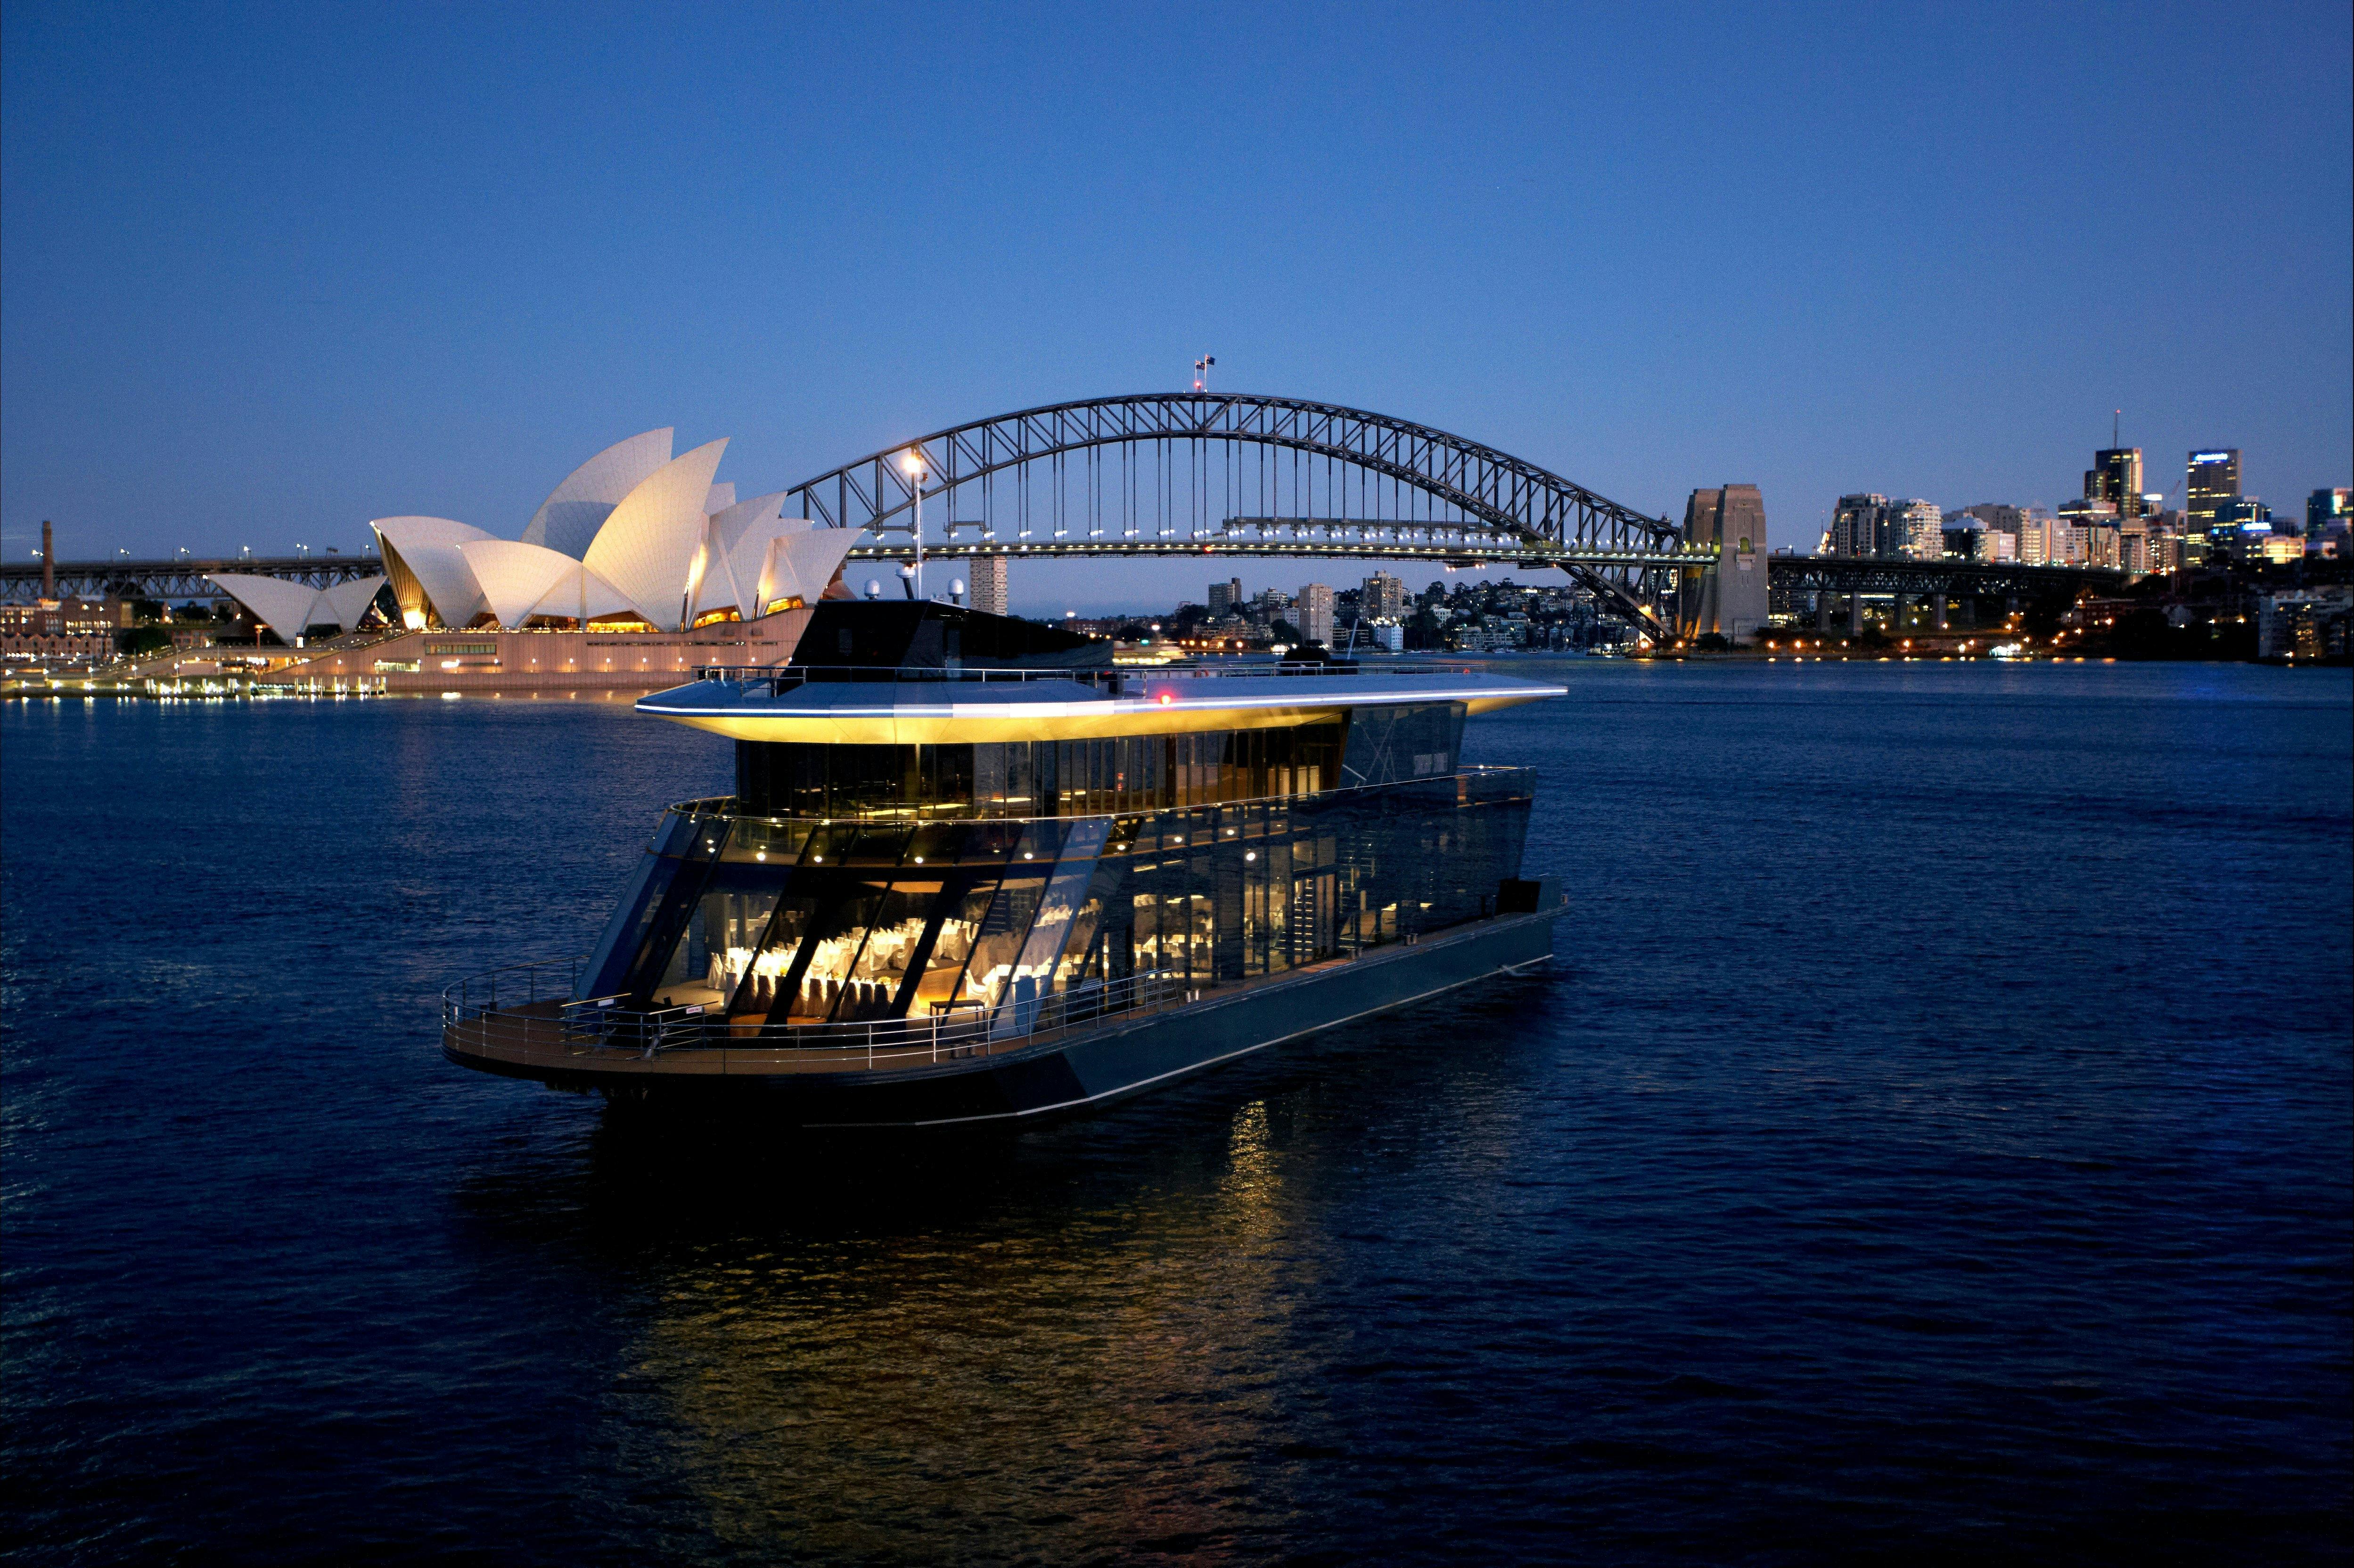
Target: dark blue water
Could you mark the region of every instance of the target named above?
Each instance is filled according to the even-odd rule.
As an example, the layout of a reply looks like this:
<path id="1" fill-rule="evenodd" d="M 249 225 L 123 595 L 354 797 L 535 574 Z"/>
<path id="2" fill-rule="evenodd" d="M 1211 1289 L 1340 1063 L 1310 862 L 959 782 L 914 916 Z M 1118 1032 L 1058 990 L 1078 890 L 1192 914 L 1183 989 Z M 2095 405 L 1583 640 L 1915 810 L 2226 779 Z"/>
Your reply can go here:
<path id="1" fill-rule="evenodd" d="M 0 709 L 5 810 L 5 1544 L 23 1561 L 2342 1561 L 2354 1532 L 2354 1104 L 2349 1104 L 2354 689 L 2343 673 L 2105 665 L 1660 668 L 1572 664 L 1569 701 L 1474 722 L 1478 758 L 1544 769 L 1528 864 L 1564 873 L 1576 897 L 1553 973 L 1248 1064 L 1091 1121 L 1016 1137 L 833 1144 L 610 1118 L 599 1101 L 466 1074 L 437 1055 L 435 994 L 454 973 L 587 945 L 661 803 L 727 788 L 725 744 L 595 704 L 464 701 L 181 706 L 44 704 Z"/>

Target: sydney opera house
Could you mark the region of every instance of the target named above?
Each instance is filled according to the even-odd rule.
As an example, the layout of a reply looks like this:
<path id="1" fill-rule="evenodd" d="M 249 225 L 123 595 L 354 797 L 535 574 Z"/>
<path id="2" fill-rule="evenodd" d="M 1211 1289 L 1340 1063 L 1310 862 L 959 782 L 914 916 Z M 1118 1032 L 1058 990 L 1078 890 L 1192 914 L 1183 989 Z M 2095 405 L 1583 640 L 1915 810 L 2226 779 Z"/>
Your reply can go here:
<path id="1" fill-rule="evenodd" d="M 806 613 L 835 581 L 857 533 L 781 516 L 782 491 L 739 502 L 732 484 L 716 482 L 725 439 L 673 457 L 672 429 L 639 434 L 596 455 L 559 483 L 514 539 L 447 517 L 399 516 L 372 522 L 387 577 L 322 591 L 272 578 L 222 576 L 214 579 L 289 642 L 323 622 L 351 633 L 388 588 L 401 636 L 353 647 L 332 644 L 282 672 L 296 682 L 386 685 L 634 684 L 704 663 L 779 662 L 789 655 Z M 521 633 L 587 633 L 556 641 Z"/>

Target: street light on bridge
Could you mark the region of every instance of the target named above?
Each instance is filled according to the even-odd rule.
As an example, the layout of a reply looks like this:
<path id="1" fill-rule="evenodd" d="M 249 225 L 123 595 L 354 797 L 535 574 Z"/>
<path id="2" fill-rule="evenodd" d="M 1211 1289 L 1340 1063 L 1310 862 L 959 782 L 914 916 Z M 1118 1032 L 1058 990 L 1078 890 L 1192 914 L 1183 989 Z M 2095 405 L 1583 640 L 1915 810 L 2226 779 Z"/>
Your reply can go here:
<path id="1" fill-rule="evenodd" d="M 910 480 L 914 493 L 914 534 L 915 537 L 914 586 L 915 597 L 920 601 L 924 596 L 922 575 L 923 557 L 922 522 L 922 490 L 928 472 L 928 466 L 919 449 L 912 450 L 902 457 L 902 466 Z"/>

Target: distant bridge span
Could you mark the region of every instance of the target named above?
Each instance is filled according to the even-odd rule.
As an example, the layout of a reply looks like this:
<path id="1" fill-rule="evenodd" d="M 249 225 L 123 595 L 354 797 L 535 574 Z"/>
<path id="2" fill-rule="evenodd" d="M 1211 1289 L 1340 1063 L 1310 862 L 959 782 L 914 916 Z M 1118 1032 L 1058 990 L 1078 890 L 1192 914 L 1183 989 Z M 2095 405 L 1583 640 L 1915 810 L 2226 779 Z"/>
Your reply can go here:
<path id="1" fill-rule="evenodd" d="M 1162 554 L 1336 555 L 1447 561 L 1518 560 L 1561 567 L 1636 622 L 1663 630 L 1662 600 L 1674 590 L 1675 569 L 1712 560 L 1682 550 L 1679 526 L 1609 500 L 1528 461 L 1443 430 L 1369 411 L 1294 398 L 1193 391 L 1082 399 L 976 420 L 894 446 L 805 481 L 788 493 L 787 513 L 872 534 L 888 556 L 894 534 L 914 546 L 920 493 L 927 554 L 971 538 L 974 553 L 1087 556 Z"/>

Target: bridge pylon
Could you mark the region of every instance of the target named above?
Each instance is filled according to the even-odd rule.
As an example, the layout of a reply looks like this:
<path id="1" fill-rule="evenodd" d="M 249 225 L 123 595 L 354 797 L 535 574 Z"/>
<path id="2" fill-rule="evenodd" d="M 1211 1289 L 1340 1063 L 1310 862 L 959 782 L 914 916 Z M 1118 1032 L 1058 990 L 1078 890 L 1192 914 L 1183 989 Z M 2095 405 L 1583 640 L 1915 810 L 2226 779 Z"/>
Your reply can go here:
<path id="1" fill-rule="evenodd" d="M 1736 641 L 1755 635 L 1769 623 L 1766 521 L 1760 491 L 1755 484 L 1727 484 L 1715 489 L 1694 489 L 1688 501 L 1681 539 L 1687 545 L 1717 546 L 1712 561 L 1679 570 L 1675 605 L 1677 636 L 1689 639 L 1713 633 Z"/>

